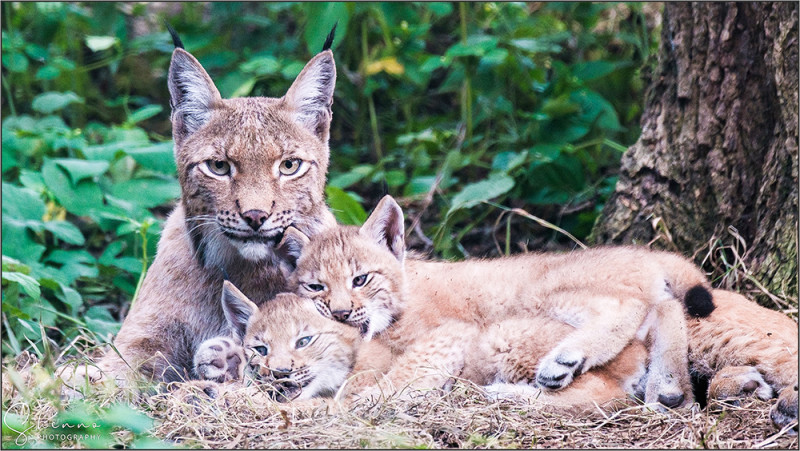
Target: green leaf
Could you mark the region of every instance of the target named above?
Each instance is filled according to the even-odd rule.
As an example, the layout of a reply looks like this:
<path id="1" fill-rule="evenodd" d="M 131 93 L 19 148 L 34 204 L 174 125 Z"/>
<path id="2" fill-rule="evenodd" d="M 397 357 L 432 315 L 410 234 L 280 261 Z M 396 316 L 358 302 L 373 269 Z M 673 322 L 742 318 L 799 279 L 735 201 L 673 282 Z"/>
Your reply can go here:
<path id="1" fill-rule="evenodd" d="M 578 62 L 572 66 L 572 75 L 582 80 L 587 81 L 594 80 L 605 76 L 621 68 L 630 66 L 630 62 L 615 62 L 599 60 L 597 61 Z"/>
<path id="2" fill-rule="evenodd" d="M 325 191 L 327 196 L 328 204 L 339 222 L 346 225 L 361 225 L 367 219 L 367 214 L 363 208 L 352 196 L 341 189 L 333 186 L 328 186 Z"/>
<path id="3" fill-rule="evenodd" d="M 138 109 L 131 113 L 126 122 L 130 124 L 134 124 L 139 122 L 150 118 L 155 116 L 160 113 L 163 109 L 163 107 L 159 105 L 147 105 Z"/>
<path id="4" fill-rule="evenodd" d="M 502 152 L 495 155 L 492 164 L 492 169 L 498 171 L 508 173 L 525 162 L 528 151 L 522 151 L 520 152 Z"/>
<path id="5" fill-rule="evenodd" d="M 2 65 L 10 71 L 13 72 L 23 72 L 27 71 L 29 62 L 27 57 L 23 54 L 18 52 L 4 52 L 2 56 Z"/>
<path id="6" fill-rule="evenodd" d="M 82 245 L 86 242 L 79 228 L 67 221 L 49 221 L 44 223 L 44 228 L 53 233 L 53 235 L 67 243 L 75 245 Z"/>
<path id="7" fill-rule="evenodd" d="M 81 295 L 77 291 L 70 287 L 63 284 L 59 284 L 62 290 L 62 295 L 58 297 L 62 302 L 68 306 L 71 314 L 75 315 L 83 304 L 83 300 Z"/>
<path id="8" fill-rule="evenodd" d="M 38 193 L 30 189 L 21 187 L 4 182 L 2 184 L 2 211 L 4 221 L 9 218 L 35 220 L 40 221 L 46 210 L 45 204 Z"/>
<path id="9" fill-rule="evenodd" d="M 104 338 L 112 336 L 118 332 L 121 325 L 119 322 L 115 321 L 107 309 L 97 306 L 93 306 L 86 310 L 84 318 L 88 328 L 95 333 Z"/>
<path id="10" fill-rule="evenodd" d="M 331 177 L 327 185 L 336 187 L 341 189 L 345 189 L 354 184 L 357 183 L 372 172 L 373 168 L 371 165 L 361 165 L 353 167 L 350 171 Z"/>
<path id="11" fill-rule="evenodd" d="M 468 184 L 457 194 L 453 197 L 448 215 L 457 210 L 470 208 L 480 203 L 497 197 L 511 190 L 514 186 L 514 179 L 505 174 L 496 174 L 491 175 L 488 179 L 479 182 Z"/>
<path id="12" fill-rule="evenodd" d="M 106 161 L 102 161 L 75 159 L 53 159 L 52 161 L 64 169 L 69 175 L 73 185 L 77 185 L 81 180 L 95 177 L 101 175 L 107 171 L 109 167 L 109 163 Z"/>
<path id="13" fill-rule="evenodd" d="M 143 147 L 131 148 L 125 150 L 125 152 L 144 168 L 167 174 L 175 174 L 176 168 L 173 152 L 173 141 L 165 142 Z"/>
<path id="14" fill-rule="evenodd" d="M 86 45 L 94 52 L 105 50 L 111 47 L 117 43 L 118 39 L 112 36 L 86 36 Z"/>
<path id="15" fill-rule="evenodd" d="M 343 2 L 312 2 L 304 4 L 309 19 L 306 24 L 303 34 L 308 50 L 311 55 L 315 55 L 321 51 L 326 38 L 333 26 L 337 23 L 336 36 L 332 48 L 335 49 L 337 43 L 342 41 L 344 36 L 346 36 L 350 17 L 347 4 Z"/>
<path id="16" fill-rule="evenodd" d="M 102 415 L 101 422 L 109 426 L 121 427 L 127 429 L 136 434 L 141 434 L 149 431 L 154 425 L 154 420 L 143 413 L 134 409 L 127 405 L 123 404 L 115 404 L 109 408 L 109 410 Z"/>
<path id="17" fill-rule="evenodd" d="M 270 75 L 278 73 L 281 68 L 280 62 L 275 58 L 271 56 L 261 56 L 249 60 L 241 64 L 239 67 L 241 71 L 252 73 L 259 76 L 264 75 Z"/>
<path id="18" fill-rule="evenodd" d="M 53 160 L 46 160 L 42 167 L 42 171 L 43 177 L 48 188 L 54 195 L 60 204 L 71 213 L 80 216 L 86 216 L 92 209 L 101 208 L 103 205 L 103 195 L 101 189 L 97 184 L 87 180 L 80 182 L 73 186 L 64 170 L 60 169 Z"/>
<path id="19" fill-rule="evenodd" d="M 37 72 L 35 76 L 35 80 L 52 80 L 56 78 L 61 74 L 61 69 L 51 65 L 47 65 L 40 68 Z"/>
<path id="20" fill-rule="evenodd" d="M 180 186 L 176 179 L 168 180 L 157 178 L 139 178 L 119 183 L 112 186 L 112 195 L 118 198 L 131 202 L 144 208 L 149 208 L 175 201 L 180 195 Z"/>
<path id="21" fill-rule="evenodd" d="M 521 38 L 517 39 L 511 39 L 510 44 L 519 49 L 535 53 L 557 53 L 561 51 L 561 46 L 548 40 L 533 38 Z"/>
<path id="22" fill-rule="evenodd" d="M 35 111 L 46 114 L 50 114 L 63 108 L 72 103 L 83 103 L 84 99 L 72 92 L 51 92 L 53 91 L 40 94 L 33 99 L 32 106 Z"/>
<path id="23" fill-rule="evenodd" d="M 3 281 L 18 283 L 24 292 L 35 300 L 39 299 L 41 295 L 40 283 L 32 277 L 22 273 L 16 272 L 3 272 L 2 277 Z"/>
<path id="24" fill-rule="evenodd" d="M 39 261 L 46 248 L 31 238 L 31 234 L 24 225 L 16 224 L 12 222 L 4 217 L 2 221 L 2 250 L 3 254 L 20 260 L 27 263 L 34 263 Z"/>

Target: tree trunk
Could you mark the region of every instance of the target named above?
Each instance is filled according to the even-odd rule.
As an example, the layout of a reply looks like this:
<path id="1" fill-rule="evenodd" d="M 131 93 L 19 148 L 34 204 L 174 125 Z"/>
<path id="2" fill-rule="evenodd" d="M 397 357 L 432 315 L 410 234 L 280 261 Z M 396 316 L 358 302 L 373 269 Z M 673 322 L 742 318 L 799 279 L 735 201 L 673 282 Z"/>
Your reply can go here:
<path id="1" fill-rule="evenodd" d="M 678 3 L 665 4 L 662 38 L 658 64 L 648 89 L 640 139 L 623 155 L 618 185 L 594 227 L 590 240 L 596 243 L 647 243 L 691 255 L 708 269 L 714 269 L 714 285 L 726 288 L 757 288 L 784 297 L 782 301 L 766 295 L 756 297 L 766 306 L 797 307 L 798 288 L 798 3 Z"/>

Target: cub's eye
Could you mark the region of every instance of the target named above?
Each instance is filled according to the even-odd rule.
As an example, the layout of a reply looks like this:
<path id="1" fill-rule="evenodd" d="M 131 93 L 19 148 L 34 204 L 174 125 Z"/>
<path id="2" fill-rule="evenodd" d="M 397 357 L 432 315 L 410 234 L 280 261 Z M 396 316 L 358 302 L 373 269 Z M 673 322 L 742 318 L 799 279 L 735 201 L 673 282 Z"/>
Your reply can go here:
<path id="1" fill-rule="evenodd" d="M 363 274 L 358 276 L 353 279 L 353 287 L 358 288 L 356 287 L 360 287 L 364 285 L 367 279 L 368 274 Z"/>
<path id="2" fill-rule="evenodd" d="M 289 159 L 281 162 L 279 168 L 280 174 L 287 176 L 295 175 L 300 169 L 302 167 L 303 161 L 299 159 Z"/>
<path id="3" fill-rule="evenodd" d="M 312 283 L 314 284 L 307 284 L 306 287 L 309 291 L 315 292 L 319 292 L 324 290 L 324 285 L 320 284 Z"/>
<path id="4" fill-rule="evenodd" d="M 212 173 L 216 175 L 221 176 L 229 175 L 231 168 L 229 163 L 225 161 L 217 160 L 207 160 L 206 163 L 208 168 Z"/>
<path id="5" fill-rule="evenodd" d="M 313 336 L 306 336 L 297 340 L 296 345 L 296 349 L 299 349 L 308 346 L 312 340 Z"/>
<path id="6" fill-rule="evenodd" d="M 263 345 L 259 345 L 252 348 L 253 349 L 260 354 L 260 355 L 265 356 L 268 354 L 268 349 L 267 347 Z"/>

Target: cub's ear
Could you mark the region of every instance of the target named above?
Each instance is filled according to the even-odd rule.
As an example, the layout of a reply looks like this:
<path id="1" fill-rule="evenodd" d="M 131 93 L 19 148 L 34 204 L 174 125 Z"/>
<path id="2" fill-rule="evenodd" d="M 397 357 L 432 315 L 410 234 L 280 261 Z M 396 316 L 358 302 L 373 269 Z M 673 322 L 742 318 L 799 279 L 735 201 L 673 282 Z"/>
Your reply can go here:
<path id="1" fill-rule="evenodd" d="M 296 267 L 297 261 L 301 255 L 303 249 L 310 241 L 306 235 L 295 227 L 289 226 L 284 232 L 283 238 L 276 248 L 277 253 L 292 266 L 292 270 Z"/>
<path id="2" fill-rule="evenodd" d="M 288 90 L 284 98 L 285 104 L 291 113 L 295 121 L 318 137 L 323 143 L 327 144 L 329 139 L 330 122 L 332 117 L 331 106 L 333 102 L 333 97 L 336 78 L 336 69 L 333 55 L 330 50 L 324 50 L 309 61 Z"/>
<path id="3" fill-rule="evenodd" d="M 361 228 L 360 233 L 372 239 L 377 243 L 388 248 L 398 260 L 403 261 L 405 248 L 404 241 L 404 224 L 403 213 L 401 209 L 394 199 L 391 196 L 387 195 L 382 199 Z"/>
<path id="4" fill-rule="evenodd" d="M 222 299 L 222 305 L 224 314 L 231 330 L 239 339 L 243 339 L 245 334 L 250 317 L 258 311 L 258 307 L 230 282 L 226 279 L 223 284 Z"/>
<path id="5" fill-rule="evenodd" d="M 184 141 L 187 137 L 209 121 L 214 103 L 221 100 L 221 96 L 211 79 L 196 58 L 181 48 L 176 48 L 173 52 L 168 75 L 168 86 L 171 98 L 170 103 L 172 108 L 173 138 L 177 146 Z"/>

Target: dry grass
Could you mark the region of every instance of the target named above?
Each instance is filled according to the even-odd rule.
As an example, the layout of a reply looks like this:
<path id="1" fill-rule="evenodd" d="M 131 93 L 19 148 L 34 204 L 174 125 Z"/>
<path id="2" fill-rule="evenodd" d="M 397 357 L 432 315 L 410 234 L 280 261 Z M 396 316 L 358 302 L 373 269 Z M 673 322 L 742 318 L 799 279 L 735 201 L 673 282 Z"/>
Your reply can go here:
<path id="1" fill-rule="evenodd" d="M 775 429 L 769 419 L 769 403 L 757 400 L 745 400 L 738 406 L 711 403 L 708 408 L 657 413 L 631 402 L 615 412 L 599 406 L 591 412 L 570 413 L 544 408 L 533 401 L 489 399 L 479 387 L 459 382 L 452 391 L 414 392 L 409 398 L 374 401 L 362 400 L 349 407 L 332 400 L 293 404 L 280 404 L 264 398 L 251 388 L 237 388 L 231 385 L 211 398 L 204 392 L 202 383 L 174 384 L 172 390 L 136 395 L 132 391 L 96 389 L 86 397 L 91 404 L 103 406 L 123 399 L 156 420 L 152 435 L 180 447 L 206 448 L 585 448 L 798 448 L 797 435 Z M 3 398 L 4 410 L 26 398 L 32 411 L 31 422 L 43 430 L 67 403 L 46 395 L 53 387 L 35 387 L 47 383 L 44 371 L 34 370 L 35 377 L 28 382 L 33 387 L 25 395 L 8 381 L 8 374 L 4 371 Z M 129 444 L 133 435 L 127 432 L 117 432 L 115 439 L 121 445 Z M 60 446 L 82 447 L 72 441 Z"/>
<path id="2" fill-rule="evenodd" d="M 703 410 L 681 410 L 663 414 L 635 405 L 614 413 L 601 411 L 572 414 L 545 409 L 533 402 L 488 399 L 479 388 L 458 383 L 452 392 L 418 392 L 414 399 L 391 399 L 378 402 L 360 401 L 350 408 L 331 402 L 314 407 L 296 407 L 256 399 L 239 391 L 227 392 L 210 402 L 198 388 L 185 388 L 176 393 L 165 393 L 149 398 L 148 403 L 155 416 L 162 420 L 155 435 L 194 447 L 227 448 L 547 448 L 798 448 L 797 436 L 776 430 L 769 419 L 769 403 L 747 399 L 739 407 L 715 403 Z M 197 396 L 186 396 L 194 390 Z"/>

